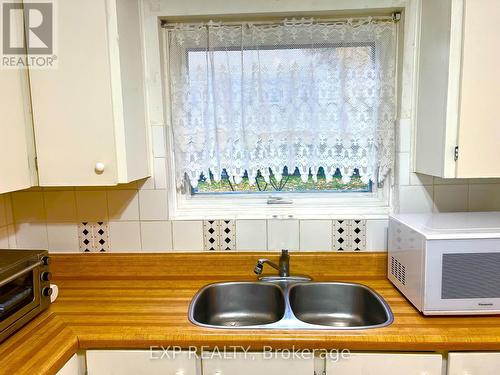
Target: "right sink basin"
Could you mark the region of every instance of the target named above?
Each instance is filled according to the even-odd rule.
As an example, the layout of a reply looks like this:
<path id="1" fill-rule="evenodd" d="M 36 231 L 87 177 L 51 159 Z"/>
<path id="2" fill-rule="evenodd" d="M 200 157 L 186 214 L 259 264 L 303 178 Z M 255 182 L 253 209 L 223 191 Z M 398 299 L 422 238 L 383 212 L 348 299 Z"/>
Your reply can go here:
<path id="1" fill-rule="evenodd" d="M 371 328 L 388 325 L 392 322 L 392 313 L 383 299 L 371 289 L 360 284 L 333 282 L 314 282 L 294 285 L 289 290 L 289 300 L 291 309 L 296 318 L 303 322 L 315 325 L 339 328 Z"/>

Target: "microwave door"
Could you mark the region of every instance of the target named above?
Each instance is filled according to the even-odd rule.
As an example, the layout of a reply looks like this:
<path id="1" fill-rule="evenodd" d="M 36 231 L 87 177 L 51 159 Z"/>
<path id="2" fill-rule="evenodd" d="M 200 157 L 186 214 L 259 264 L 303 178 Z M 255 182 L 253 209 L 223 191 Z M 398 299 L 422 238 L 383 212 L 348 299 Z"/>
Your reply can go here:
<path id="1" fill-rule="evenodd" d="M 4 279 L 0 279 L 0 332 L 4 330 L 17 320 L 28 312 L 39 306 L 40 300 L 39 292 L 40 288 L 39 262 L 18 271 Z"/>
<path id="2" fill-rule="evenodd" d="M 428 241 L 426 247 L 426 260 L 424 307 L 423 312 L 430 315 L 449 314 L 495 314 L 500 313 L 500 239 L 462 239 L 458 240 L 436 240 Z"/>

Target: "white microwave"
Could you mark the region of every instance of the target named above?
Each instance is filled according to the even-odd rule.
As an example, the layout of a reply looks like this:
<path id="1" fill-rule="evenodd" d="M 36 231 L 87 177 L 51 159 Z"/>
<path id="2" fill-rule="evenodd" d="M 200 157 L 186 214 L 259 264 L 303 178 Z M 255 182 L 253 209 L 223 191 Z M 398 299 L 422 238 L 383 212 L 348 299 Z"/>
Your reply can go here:
<path id="1" fill-rule="evenodd" d="M 500 212 L 475 212 L 471 213 L 407 214 L 392 215 L 389 221 L 388 250 L 388 278 L 406 297 L 416 308 L 426 315 L 500 314 Z"/>

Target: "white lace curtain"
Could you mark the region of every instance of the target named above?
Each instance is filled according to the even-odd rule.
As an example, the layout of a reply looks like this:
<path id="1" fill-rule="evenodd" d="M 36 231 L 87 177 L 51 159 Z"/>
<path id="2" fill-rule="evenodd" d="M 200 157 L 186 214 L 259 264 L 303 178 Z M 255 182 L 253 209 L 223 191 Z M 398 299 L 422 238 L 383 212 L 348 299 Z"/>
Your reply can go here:
<path id="1" fill-rule="evenodd" d="M 314 180 L 321 166 L 330 181 L 338 168 L 345 183 L 356 171 L 364 181 L 382 181 L 393 166 L 395 104 L 395 24 L 391 19 L 366 19 L 317 23 L 313 20 L 286 20 L 278 24 L 255 24 L 227 25 L 210 22 L 206 24 L 175 24 L 166 29 L 171 103 L 171 115 L 177 184 L 181 186 L 187 177 L 195 188 L 201 175 L 218 180 L 224 172 L 238 184 L 246 173 L 252 184 L 258 173 L 268 182 L 271 171 L 279 182 L 285 166 L 291 174 L 297 167 L 304 181 L 312 174 Z"/>

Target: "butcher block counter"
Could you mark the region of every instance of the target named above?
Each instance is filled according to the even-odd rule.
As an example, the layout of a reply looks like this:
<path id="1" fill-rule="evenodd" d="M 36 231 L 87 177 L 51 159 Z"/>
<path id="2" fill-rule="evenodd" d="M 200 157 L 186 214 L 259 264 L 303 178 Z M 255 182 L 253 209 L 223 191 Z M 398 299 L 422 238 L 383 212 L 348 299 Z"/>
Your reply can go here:
<path id="1" fill-rule="evenodd" d="M 171 253 L 153 254 L 136 253 L 132 254 L 51 254 L 53 281 L 59 288 L 59 298 L 50 308 L 0 345 L 0 374 L 55 374 L 77 350 L 120 348 L 148 349 L 152 346 L 208 347 L 223 346 L 248 346 L 255 350 L 268 346 L 275 348 L 332 349 L 403 351 L 500 350 L 500 316 L 450 317 L 423 317 L 386 278 L 386 253 L 291 253 L 291 274 L 310 275 L 316 281 L 345 281 L 362 283 L 374 289 L 387 301 L 394 314 L 394 324 L 383 328 L 359 330 L 292 331 L 216 329 L 198 327 L 188 320 L 187 313 L 192 296 L 204 285 L 219 281 L 256 280 L 253 270 L 256 260 L 264 256 L 277 261 L 278 253 Z"/>

